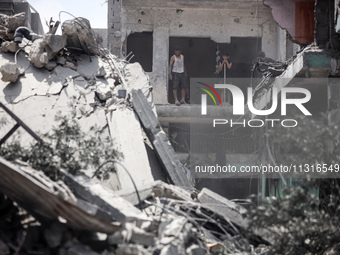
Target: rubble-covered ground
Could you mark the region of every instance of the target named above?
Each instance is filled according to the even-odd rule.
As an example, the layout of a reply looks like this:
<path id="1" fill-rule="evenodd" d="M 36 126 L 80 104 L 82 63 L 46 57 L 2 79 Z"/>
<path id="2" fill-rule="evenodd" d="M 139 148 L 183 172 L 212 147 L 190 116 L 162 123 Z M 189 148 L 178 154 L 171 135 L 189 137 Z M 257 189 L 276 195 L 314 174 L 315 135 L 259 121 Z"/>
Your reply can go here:
<path id="1" fill-rule="evenodd" d="M 132 64 L 111 54 L 97 43 L 87 19 L 79 18 L 63 22 L 63 35 L 46 34 L 42 38 L 31 41 L 25 39 L 18 45 L 12 41 L 15 29 L 24 24 L 24 13 L 12 17 L 2 16 L 0 20 L 2 41 L 0 59 L 2 78 L 0 82 L 0 181 L 0 254 L 56 254 L 60 255 L 93 254 L 141 254 L 168 255 L 232 254 L 236 255 L 265 254 L 275 243 L 278 233 L 284 238 L 292 234 L 281 235 L 288 230 L 283 226 L 277 228 L 274 223 L 264 230 L 260 223 L 254 228 L 248 209 L 206 189 L 199 191 L 192 187 L 184 169 L 178 166 L 178 160 L 173 157 L 172 148 L 158 122 L 152 96 L 152 87 L 147 76 L 138 63 Z M 260 208 L 255 216 L 266 222 L 266 216 L 271 214 L 290 219 L 289 212 L 282 215 L 266 208 Z M 302 236 L 302 245 L 308 245 L 313 242 Z M 111 171 L 102 170 L 109 164 L 115 164 Z M 103 143 L 108 136 L 110 144 Z M 300 222 L 296 216 L 296 225 Z"/>
<path id="2" fill-rule="evenodd" d="M 0 102 L 20 119 L 20 123 L 1 108 L 1 137 L 4 137 L 18 122 L 21 127 L 1 147 L 19 140 L 21 148 L 27 148 L 36 142 L 33 135 L 22 127 L 26 124 L 46 144 L 47 133 L 53 136 L 58 129 L 56 115 L 78 120 L 83 136 L 88 136 L 95 125 L 100 137 L 109 136 L 120 157 L 114 173 L 110 173 L 108 180 L 93 178 L 97 170 L 89 165 L 75 175 L 63 164 L 58 171 L 58 177 L 54 182 L 42 172 L 31 167 L 32 159 L 20 159 L 12 163 L 0 157 L 0 170 L 2 177 L 0 181 L 0 254 L 248 254 L 261 253 L 261 244 L 269 244 L 272 238 L 263 230 L 255 234 L 247 229 L 246 209 L 208 190 L 197 191 L 191 187 L 179 187 L 156 180 L 167 180 L 151 143 L 137 118 L 132 91 L 140 90 L 150 106 L 150 113 L 156 115 L 148 77 L 138 63 L 132 64 L 111 54 L 97 43 L 87 20 L 80 17 L 62 24 L 63 35 L 47 34 L 33 41 L 25 39 L 18 45 L 12 41 L 15 28 L 22 26 L 23 14 L 16 17 L 4 17 L 2 26 L 7 28 L 2 36 L 0 61 L 2 74 Z M 9 18 L 17 22 L 15 26 L 8 27 Z M 52 157 L 60 154 L 52 152 Z M 80 153 L 73 151 L 73 156 Z"/>

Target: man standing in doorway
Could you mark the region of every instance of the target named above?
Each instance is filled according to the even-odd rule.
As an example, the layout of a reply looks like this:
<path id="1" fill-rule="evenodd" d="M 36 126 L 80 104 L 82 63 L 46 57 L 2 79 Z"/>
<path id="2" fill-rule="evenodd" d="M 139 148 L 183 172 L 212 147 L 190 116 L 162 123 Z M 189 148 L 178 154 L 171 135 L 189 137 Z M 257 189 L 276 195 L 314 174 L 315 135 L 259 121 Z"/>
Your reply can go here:
<path id="1" fill-rule="evenodd" d="M 182 51 L 181 47 L 175 45 L 174 50 L 175 54 L 171 57 L 169 67 L 169 79 L 172 80 L 173 88 L 173 93 L 175 101 L 175 104 L 178 106 L 182 104 L 186 104 L 185 100 L 185 96 L 187 85 L 186 78 L 187 76 L 185 67 L 184 62 L 184 57 L 181 53 Z M 177 93 L 177 88 L 181 88 L 181 99 L 179 102 L 178 98 Z"/>

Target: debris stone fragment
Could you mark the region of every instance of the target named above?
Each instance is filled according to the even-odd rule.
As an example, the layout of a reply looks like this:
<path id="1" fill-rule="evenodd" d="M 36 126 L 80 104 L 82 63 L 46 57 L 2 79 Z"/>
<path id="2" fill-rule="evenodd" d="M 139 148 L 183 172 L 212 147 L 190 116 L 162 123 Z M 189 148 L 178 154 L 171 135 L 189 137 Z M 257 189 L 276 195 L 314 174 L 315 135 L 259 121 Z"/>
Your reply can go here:
<path id="1" fill-rule="evenodd" d="M 13 40 L 14 38 L 14 32 L 18 27 L 23 26 L 24 26 L 26 20 L 26 16 L 25 12 L 21 12 L 12 16 L 9 16 L 5 14 L 1 13 L 0 14 L 0 37 L 6 40 Z"/>
<path id="2" fill-rule="evenodd" d="M 18 77 L 24 74 L 24 71 L 19 69 L 19 67 L 14 63 L 7 63 L 2 66 L 1 67 L 0 69 L 2 76 L 1 80 L 5 82 L 13 82 L 13 83 L 17 81 Z"/>
<path id="3" fill-rule="evenodd" d="M 16 42 L 10 41 L 4 41 L 1 45 L 1 51 L 4 52 L 11 52 L 15 53 L 19 49 L 18 44 L 14 43 Z"/>
<path id="4" fill-rule="evenodd" d="M 68 35 L 67 42 L 68 47 L 72 47 L 84 50 L 87 53 L 91 55 L 98 55 L 99 53 L 98 46 L 93 32 L 91 28 L 90 23 L 86 18 L 79 17 L 74 19 L 65 21 L 62 25 L 62 31 L 63 35 Z"/>

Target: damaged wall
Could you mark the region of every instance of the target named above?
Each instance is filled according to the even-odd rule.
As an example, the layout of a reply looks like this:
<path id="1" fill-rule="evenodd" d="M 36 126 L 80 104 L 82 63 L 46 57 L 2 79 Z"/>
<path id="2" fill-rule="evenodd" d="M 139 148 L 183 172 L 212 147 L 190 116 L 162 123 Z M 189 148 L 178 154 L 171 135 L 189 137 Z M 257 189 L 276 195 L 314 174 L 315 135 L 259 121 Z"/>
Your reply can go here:
<path id="1" fill-rule="evenodd" d="M 254 1 L 250 1 L 239 3 L 235 1 L 228 3 L 217 1 L 214 6 L 210 5 L 204 5 L 203 0 L 199 3 L 189 1 L 186 5 L 179 1 L 176 6 L 162 2 L 157 4 L 146 1 L 130 2 L 132 1 L 109 1 L 109 17 L 108 22 L 109 46 L 112 52 L 116 54 L 126 55 L 126 43 L 128 35 L 134 32 L 141 32 L 146 31 L 153 32 L 153 70 L 149 75 L 154 88 L 155 98 L 155 104 L 163 104 L 167 102 L 167 84 L 169 57 L 169 37 L 189 37 L 210 38 L 218 43 L 230 43 L 231 37 L 262 37 L 262 48 L 268 56 L 274 58 L 278 57 L 280 51 L 277 47 L 277 26 L 268 7 L 263 6 L 262 2 Z M 187 7 L 192 4 L 192 8 Z"/>
<path id="2" fill-rule="evenodd" d="M 63 64 L 58 59 L 49 61 L 55 65 L 50 70 L 35 67 L 26 56 L 27 52 L 21 51 L 16 55 L 16 63 L 19 68 L 25 70 L 24 75 L 19 77 L 16 81 L 0 81 L 0 101 L 12 111 L 35 132 L 41 134 L 50 132 L 56 123 L 55 116 L 59 113 L 77 118 L 85 133 L 94 126 L 103 131 L 103 135 L 110 135 L 119 151 L 124 156 L 119 160 L 133 173 L 137 186 L 142 186 L 154 180 L 151 170 L 152 167 L 148 157 L 139 121 L 131 108 L 126 106 L 123 99 L 118 98 L 118 91 L 123 85 L 117 85 L 115 76 L 116 72 L 109 64 L 107 59 L 103 59 L 98 56 L 78 55 L 72 69 L 67 65 L 68 61 Z M 139 64 L 128 64 L 116 60 L 118 68 L 124 69 L 124 76 L 127 92 L 139 88 L 148 93 L 148 100 L 152 101 L 149 91 L 149 81 Z M 0 107 L 0 120 L 6 120 L 5 125 L 1 122 L 0 135 L 1 139 L 12 127 L 16 122 Z M 20 127 L 12 138 L 19 139 L 22 145 L 27 145 L 32 141 L 32 137 Z M 118 176 L 121 188 L 133 186 L 128 174 L 118 166 Z M 8 63 L 15 64 L 14 53 L 0 53 L 0 62 L 4 67 Z M 31 44 L 24 48 L 29 53 L 35 45 Z M 126 125 L 130 127 L 132 133 L 126 132 Z M 124 118 L 120 118 L 121 113 L 125 113 Z M 112 128 L 113 124 L 121 130 Z M 134 153 L 139 154 L 137 159 Z M 125 133 L 122 135 L 122 128 Z"/>
<path id="3" fill-rule="evenodd" d="M 302 1 L 292 0 L 285 1 L 269 0 L 264 0 L 264 4 L 269 6 L 272 10 L 272 13 L 275 19 L 282 28 L 286 29 L 290 36 L 299 43 L 303 44 L 307 44 L 313 42 L 314 36 L 314 8 L 315 0 L 306 0 Z"/>

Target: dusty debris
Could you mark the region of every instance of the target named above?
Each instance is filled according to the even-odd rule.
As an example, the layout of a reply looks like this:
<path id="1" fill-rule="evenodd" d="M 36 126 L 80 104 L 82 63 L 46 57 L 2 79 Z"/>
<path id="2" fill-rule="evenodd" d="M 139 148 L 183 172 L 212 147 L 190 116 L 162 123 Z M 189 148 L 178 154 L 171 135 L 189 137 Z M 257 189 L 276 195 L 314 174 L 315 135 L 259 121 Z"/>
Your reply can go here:
<path id="1" fill-rule="evenodd" d="M 24 75 L 25 72 L 16 65 L 18 64 L 12 63 L 7 63 L 3 65 L 2 65 L 0 69 L 2 76 L 1 80 L 5 82 L 16 82 L 19 76 Z"/>
<path id="2" fill-rule="evenodd" d="M 81 123 L 84 129 L 92 127 L 93 123 L 99 124 L 102 132 L 108 132 L 123 155 L 123 159 L 117 165 L 115 172 L 110 174 L 108 181 L 95 178 L 98 170 L 86 169 L 86 174 L 74 176 L 66 173 L 61 168 L 62 181 L 54 182 L 39 172 L 22 165 L 18 166 L 0 159 L 0 191 L 5 194 L 5 199 L 0 200 L 0 207 L 8 205 L 11 222 L 0 215 L 0 249 L 4 254 L 8 251 L 28 253 L 33 250 L 41 254 L 57 253 L 62 254 L 172 254 L 232 254 L 245 254 L 251 252 L 251 245 L 258 246 L 261 239 L 257 233 L 251 233 L 248 240 L 244 234 L 248 231 L 246 225 L 246 210 L 231 203 L 214 196 L 214 206 L 209 206 L 205 198 L 213 200 L 207 190 L 197 197 L 197 191 L 193 190 L 186 170 L 176 157 L 167 137 L 158 122 L 152 96 L 152 87 L 146 74 L 138 63 L 131 64 L 114 56 L 104 49 L 99 50 L 88 21 L 82 17 L 63 23 L 63 37 L 49 34 L 26 45 L 24 50 L 17 53 L 19 66 L 27 66 L 26 74 L 21 81 L 22 88 L 5 87 L 0 94 L 19 116 L 26 119 L 34 131 L 44 133 L 51 130 L 56 112 L 60 110 L 66 113 L 75 112 L 75 116 Z M 169 181 L 177 185 L 166 184 L 161 181 L 154 182 L 153 171 L 160 171 L 167 175 Z M 158 165 L 154 166 L 146 149 L 146 142 L 149 138 L 148 147 L 158 158 Z M 7 237 L 1 226 L 12 227 L 12 223 L 17 225 Z M 14 59 L 7 57 L 1 56 L 1 61 L 12 66 Z M 29 59 L 39 70 L 27 64 L 27 54 Z M 79 55 L 79 49 L 89 55 Z M 217 210 L 222 203 L 224 210 Z"/>
<path id="3" fill-rule="evenodd" d="M 44 49 L 43 39 L 38 39 L 34 41 L 31 47 L 29 55 L 30 60 L 36 67 L 40 68 L 44 67 L 45 64 L 47 64 L 49 59 L 48 58 L 47 54 Z"/>
<path id="4" fill-rule="evenodd" d="M 46 34 L 43 39 L 44 47 L 44 48 L 48 55 L 48 59 L 50 60 L 52 59 L 66 46 L 67 36 L 64 35 L 60 36 L 61 35 Z"/>
<path id="5" fill-rule="evenodd" d="M 67 46 L 72 48 L 81 49 L 87 53 L 91 55 L 98 55 L 99 53 L 98 47 L 95 38 L 94 34 L 91 28 L 90 23 L 86 18 L 79 17 L 74 19 L 65 21 L 62 25 L 62 31 L 63 35 L 67 35 Z"/>
<path id="6" fill-rule="evenodd" d="M 65 65 L 66 63 L 66 58 L 62 56 L 58 56 L 57 59 L 57 64 L 61 65 Z"/>
<path id="7" fill-rule="evenodd" d="M 107 74 L 104 67 L 103 66 L 99 68 L 97 74 L 96 72 L 96 77 L 105 77 Z"/>
<path id="8" fill-rule="evenodd" d="M 225 216 L 227 220 L 246 231 L 249 227 L 249 221 L 247 218 L 247 210 L 243 207 L 223 197 L 208 189 L 203 188 L 201 192 L 197 195 L 198 200 L 203 204 L 201 205 L 207 207 L 211 210 L 218 214 Z M 257 230 L 257 234 L 266 242 L 273 243 L 274 241 L 270 233 L 265 230 Z"/>
<path id="9" fill-rule="evenodd" d="M 158 181 L 145 190 L 141 190 L 140 202 L 137 206 L 143 210 L 133 207 L 119 210 L 129 203 L 119 195 L 125 192 L 116 193 L 114 197 L 110 196 L 101 188 L 100 190 L 86 177 L 65 175 L 67 185 L 72 188 L 72 192 L 47 179 L 41 173 L 22 167 L 18 167 L 1 160 L 0 169 L 3 181 L 0 186 L 1 191 L 20 204 L 29 212 L 33 212 L 37 219 L 27 220 L 31 217 L 26 214 L 27 229 L 22 244 L 10 245 L 6 239 L 2 239 L 1 230 L 0 231 L 0 247 L 5 252 L 11 249 L 24 250 L 34 248 L 23 244 L 28 240 L 40 235 L 44 238 L 37 242 L 41 243 L 40 251 L 59 250 L 60 254 L 130 254 L 200 254 L 258 254 L 251 251 L 253 247 L 259 246 L 258 252 L 263 251 L 257 240 L 261 237 L 246 239 L 244 235 L 248 229 L 239 230 L 237 225 L 233 225 L 234 217 L 231 212 L 235 211 L 241 214 L 246 220 L 245 209 L 226 199 L 223 200 L 223 210 L 215 211 L 213 207 L 221 207 L 217 197 L 206 206 L 195 199 L 195 191 L 186 191 L 181 188 Z M 78 201 L 73 206 L 69 203 L 66 207 L 56 200 L 52 196 L 69 201 Z M 206 189 L 199 197 L 202 201 L 208 195 L 213 195 Z M 8 205 L 13 206 L 6 200 L 0 199 L 0 206 Z M 136 211 L 137 218 L 128 216 L 132 211 Z M 90 231 L 86 233 L 70 231 L 80 229 Z M 13 207 L 15 214 L 22 209 Z M 90 189 L 99 191 L 96 196 Z M 23 187 L 27 193 L 22 197 Z M 39 197 L 35 196 L 39 188 Z M 5 185 L 10 182 L 14 186 Z M 0 216 L 0 226 L 3 224 Z M 119 218 L 119 223 L 113 223 Z M 56 208 L 55 202 L 60 204 Z M 49 199 L 46 192 L 50 193 Z M 79 210 L 85 210 L 81 214 Z M 19 174 L 26 178 L 22 179 Z M 96 231 L 107 234 L 100 234 Z"/>
<path id="10" fill-rule="evenodd" d="M 10 41 L 4 41 L 1 45 L 1 51 L 4 52 L 10 52 L 15 53 L 19 48 L 18 44 L 14 43 L 16 42 Z"/>
<path id="11" fill-rule="evenodd" d="M 45 68 L 50 71 L 52 71 L 57 65 L 56 61 L 49 61 L 48 63 L 44 65 L 44 69 Z"/>
<path id="12" fill-rule="evenodd" d="M 16 14 L 12 16 L 5 15 L 7 14 L 0 13 L 0 37 L 6 40 L 13 40 L 14 38 L 14 31 L 19 27 L 24 25 L 26 20 L 26 14 L 23 12 L 21 13 Z"/>
<path id="13" fill-rule="evenodd" d="M 151 197 L 165 197 L 173 199 L 181 200 L 186 201 L 193 201 L 192 196 L 190 192 L 178 187 L 173 185 L 167 184 L 161 181 L 156 181 L 147 185 L 146 185 L 138 190 L 141 201 L 147 199 Z M 123 189 L 125 190 L 120 190 L 116 192 L 116 196 L 117 195 L 129 201 L 135 205 L 140 204 L 136 195 L 136 191 L 133 189 Z"/>

